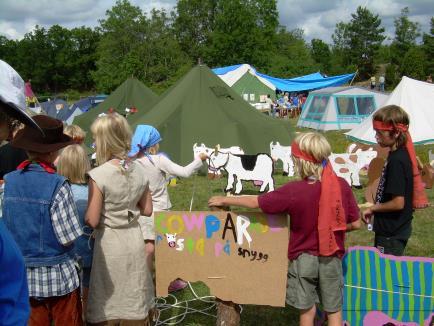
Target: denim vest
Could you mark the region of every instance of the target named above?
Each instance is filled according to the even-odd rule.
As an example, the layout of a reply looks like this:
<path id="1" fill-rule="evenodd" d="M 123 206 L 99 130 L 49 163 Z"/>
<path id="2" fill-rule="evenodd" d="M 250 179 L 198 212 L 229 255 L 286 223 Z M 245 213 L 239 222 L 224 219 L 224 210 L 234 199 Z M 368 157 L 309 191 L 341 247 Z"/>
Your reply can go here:
<path id="1" fill-rule="evenodd" d="M 93 231 L 94 230 L 85 224 L 85 214 L 87 209 L 88 197 L 88 186 L 86 185 L 71 184 L 71 188 L 73 193 L 75 203 L 76 203 L 80 223 L 83 233 L 74 243 L 74 252 L 75 256 L 80 258 L 81 260 L 82 267 L 91 267 L 92 262 L 93 244 L 94 243 L 93 238 L 89 238 Z"/>
<path id="2" fill-rule="evenodd" d="M 5 183 L 3 209 L 3 218 L 6 225 L 10 231 L 21 250 L 27 267 L 53 266 L 65 262 L 71 258 L 70 252 L 73 246 L 63 246 L 57 239 L 52 225 L 50 209 L 55 196 L 60 188 L 64 183 L 66 179 L 60 175 L 47 173 L 43 168 L 36 164 L 31 164 L 23 170 L 18 170 L 5 175 Z"/>

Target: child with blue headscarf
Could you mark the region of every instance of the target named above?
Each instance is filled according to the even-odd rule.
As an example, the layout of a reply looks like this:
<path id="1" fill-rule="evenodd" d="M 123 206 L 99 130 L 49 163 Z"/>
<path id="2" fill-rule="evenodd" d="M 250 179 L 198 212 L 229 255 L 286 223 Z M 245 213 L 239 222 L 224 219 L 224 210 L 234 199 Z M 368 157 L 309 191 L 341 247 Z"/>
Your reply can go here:
<path id="1" fill-rule="evenodd" d="M 167 188 L 167 180 L 170 175 L 185 178 L 190 176 L 201 168 L 203 161 L 207 158 L 206 154 L 202 153 L 189 164 L 184 167 L 173 162 L 165 155 L 159 152 L 159 144 L 162 139 L 157 129 L 149 125 L 138 125 L 133 136 L 129 156 L 144 166 L 149 180 L 149 186 L 152 196 L 152 200 L 154 212 L 169 210 L 172 206 L 170 200 Z M 153 216 L 149 217 L 141 216 L 139 220 L 144 237 L 147 257 L 148 262 L 148 266 L 152 266 L 155 248 L 154 243 L 155 237 Z M 169 290 L 177 290 L 186 286 L 185 282 L 178 280 L 171 283 Z"/>

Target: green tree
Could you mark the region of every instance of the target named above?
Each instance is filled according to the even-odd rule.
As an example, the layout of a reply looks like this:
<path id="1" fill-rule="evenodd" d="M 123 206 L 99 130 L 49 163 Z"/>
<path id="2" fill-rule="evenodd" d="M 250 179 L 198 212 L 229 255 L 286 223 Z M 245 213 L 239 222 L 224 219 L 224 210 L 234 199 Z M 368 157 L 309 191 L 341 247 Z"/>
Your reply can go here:
<path id="1" fill-rule="evenodd" d="M 408 77 L 420 80 L 425 80 L 425 73 L 424 69 L 425 59 L 425 54 L 421 47 L 411 47 L 407 52 L 404 57 L 402 61 L 401 70 L 401 75 L 404 75 Z"/>
<path id="2" fill-rule="evenodd" d="M 355 13 L 351 14 L 352 18 L 349 23 L 345 23 L 341 22 L 336 25 L 335 33 L 332 37 L 334 42 L 334 47 L 342 57 L 342 61 L 344 65 L 354 65 L 358 67 L 360 78 L 364 79 L 375 73 L 374 60 L 374 56 L 385 37 L 383 34 L 385 30 L 381 25 L 381 20 L 378 15 L 375 15 L 366 8 L 359 6 Z"/>
<path id="3" fill-rule="evenodd" d="M 395 32 L 395 36 L 393 41 L 391 45 L 392 53 L 392 62 L 396 64 L 400 65 L 404 57 L 411 47 L 416 46 L 416 39 L 421 36 L 420 29 L 420 24 L 417 22 L 412 22 L 408 17 L 410 8 L 406 7 L 401 10 L 401 15 L 394 19 Z"/>
<path id="4" fill-rule="evenodd" d="M 118 0 L 115 6 L 106 12 L 106 18 L 100 21 L 100 29 L 101 36 L 97 51 L 98 59 L 96 63 L 97 70 L 91 74 L 99 91 L 110 92 L 127 78 L 133 76 L 141 80 L 149 86 L 156 84 L 164 84 L 188 65 L 188 58 L 181 50 L 175 36 L 170 20 L 164 11 L 152 10 L 149 18 L 137 7 L 133 6 L 126 0 Z"/>
<path id="5" fill-rule="evenodd" d="M 433 75 L 434 73 L 434 17 L 431 17 L 430 23 L 431 25 L 430 30 L 430 34 L 424 33 L 423 38 L 423 48 L 425 53 L 426 59 L 426 64 L 425 71 L 427 75 Z"/>
<path id="6" fill-rule="evenodd" d="M 312 57 L 320 66 L 321 71 L 326 73 L 329 74 L 330 72 L 330 66 L 331 52 L 328 44 L 327 44 L 320 39 L 312 39 L 311 42 L 311 51 Z"/>
<path id="7" fill-rule="evenodd" d="M 71 29 L 72 52 L 73 56 L 72 61 L 71 74 L 69 77 L 69 84 L 72 89 L 81 90 L 89 90 L 94 87 L 94 82 L 90 73 L 96 69 L 95 63 L 97 59 L 97 46 L 100 36 L 96 30 L 83 26 L 75 28 Z"/>
<path id="8" fill-rule="evenodd" d="M 275 42 L 274 38 L 278 24 L 278 16 L 275 0 L 219 0 L 216 7 L 214 22 L 214 29 L 210 36 L 210 44 L 207 48 L 205 59 L 206 63 L 211 66 L 231 65 L 237 63 L 249 63 L 260 69 L 265 69 L 269 67 L 269 62 L 268 58 L 272 56 Z"/>
<path id="9" fill-rule="evenodd" d="M 270 61 L 270 68 L 266 72 L 273 76 L 285 78 L 294 77 L 314 72 L 319 69 L 319 65 L 315 63 L 311 55 L 310 50 L 303 38 L 303 30 L 299 29 L 296 29 L 289 31 L 282 27 L 278 32 L 276 38 L 277 39 L 275 48 L 269 59 Z"/>
<path id="10" fill-rule="evenodd" d="M 106 18 L 100 21 L 99 31 L 102 35 L 97 48 L 97 53 L 98 59 L 96 63 L 97 70 L 91 74 L 98 89 L 102 91 L 109 92 L 118 86 L 128 77 L 134 76 L 138 77 L 141 74 L 136 70 L 140 70 L 140 59 L 138 56 L 138 49 L 141 43 L 145 42 L 145 18 L 139 7 L 133 6 L 126 0 L 118 0 L 115 5 L 111 9 L 106 11 Z"/>
<path id="11" fill-rule="evenodd" d="M 209 44 L 209 38 L 214 26 L 214 19 L 217 2 L 217 0 L 178 0 L 176 7 L 176 13 L 173 13 L 174 26 L 175 34 L 183 51 L 192 59 L 193 63 L 196 63 L 199 58 L 204 58 L 206 49 Z"/>

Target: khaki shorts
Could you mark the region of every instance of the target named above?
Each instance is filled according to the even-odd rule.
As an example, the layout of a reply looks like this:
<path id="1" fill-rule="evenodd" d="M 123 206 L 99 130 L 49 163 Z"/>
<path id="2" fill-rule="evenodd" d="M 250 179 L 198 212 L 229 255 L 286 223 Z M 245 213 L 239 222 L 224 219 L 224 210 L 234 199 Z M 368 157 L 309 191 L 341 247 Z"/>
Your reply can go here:
<path id="1" fill-rule="evenodd" d="M 154 215 L 153 213 L 150 217 L 144 216 L 140 216 L 138 220 L 144 240 L 155 240 L 155 232 L 154 219 Z"/>
<path id="2" fill-rule="evenodd" d="M 295 260 L 289 262 L 287 288 L 286 302 L 290 305 L 298 309 L 309 309 L 318 302 L 321 302 L 323 309 L 327 312 L 335 312 L 341 310 L 343 301 L 343 280 L 342 263 L 340 259 L 336 257 L 319 257 L 304 253 Z"/>

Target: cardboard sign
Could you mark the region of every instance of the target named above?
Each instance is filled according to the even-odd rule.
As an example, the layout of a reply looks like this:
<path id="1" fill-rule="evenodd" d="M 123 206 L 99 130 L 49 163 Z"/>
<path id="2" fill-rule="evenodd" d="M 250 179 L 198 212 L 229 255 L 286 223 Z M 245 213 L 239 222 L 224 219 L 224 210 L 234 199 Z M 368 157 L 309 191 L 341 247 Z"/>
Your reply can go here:
<path id="1" fill-rule="evenodd" d="M 225 301 L 231 301 L 242 304 L 267 305 L 281 307 L 285 307 L 285 299 L 288 261 L 287 256 L 288 236 L 287 217 L 283 215 L 268 215 L 257 212 L 218 212 L 214 211 L 192 212 L 173 212 L 155 212 L 156 280 L 156 288 L 157 296 L 167 296 L 169 283 L 177 278 L 192 281 L 202 281 L 210 288 L 211 294 Z"/>

